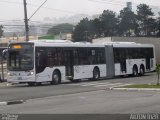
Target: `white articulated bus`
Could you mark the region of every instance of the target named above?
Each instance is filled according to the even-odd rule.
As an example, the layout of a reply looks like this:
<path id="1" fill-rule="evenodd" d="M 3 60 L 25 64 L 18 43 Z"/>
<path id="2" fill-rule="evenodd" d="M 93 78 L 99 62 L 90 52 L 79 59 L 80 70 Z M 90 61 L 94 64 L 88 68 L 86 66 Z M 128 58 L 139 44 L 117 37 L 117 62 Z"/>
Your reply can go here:
<path id="1" fill-rule="evenodd" d="M 15 83 L 27 83 L 30 85 L 35 85 L 39 83 L 45 82 L 49 82 L 52 84 L 56 84 L 61 83 L 61 81 L 69 80 L 73 81 L 79 79 L 89 78 L 92 79 L 97 80 L 102 77 L 111 77 L 123 75 L 132 75 L 136 76 L 138 75 L 142 75 L 146 72 L 154 71 L 156 62 L 155 61 L 155 50 L 153 45 L 149 44 L 125 43 L 106 43 L 102 44 L 84 43 L 77 43 L 57 41 L 53 42 L 43 40 L 40 42 L 36 41 L 32 42 L 10 43 L 8 47 L 7 57 L 8 77 L 8 82 Z"/>

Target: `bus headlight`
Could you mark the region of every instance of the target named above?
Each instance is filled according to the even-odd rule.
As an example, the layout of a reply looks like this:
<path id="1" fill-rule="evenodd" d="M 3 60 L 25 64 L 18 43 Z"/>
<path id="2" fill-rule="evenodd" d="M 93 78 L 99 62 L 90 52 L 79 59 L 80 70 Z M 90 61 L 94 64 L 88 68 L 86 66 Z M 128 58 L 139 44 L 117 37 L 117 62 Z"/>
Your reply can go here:
<path id="1" fill-rule="evenodd" d="M 16 74 L 9 72 L 6 74 L 9 76 L 14 76 Z"/>
<path id="2" fill-rule="evenodd" d="M 9 72 L 6 74 L 9 76 L 11 76 L 11 73 Z"/>
<path id="3" fill-rule="evenodd" d="M 35 72 L 31 71 L 26 75 L 29 76 L 35 74 L 33 73 Z"/>

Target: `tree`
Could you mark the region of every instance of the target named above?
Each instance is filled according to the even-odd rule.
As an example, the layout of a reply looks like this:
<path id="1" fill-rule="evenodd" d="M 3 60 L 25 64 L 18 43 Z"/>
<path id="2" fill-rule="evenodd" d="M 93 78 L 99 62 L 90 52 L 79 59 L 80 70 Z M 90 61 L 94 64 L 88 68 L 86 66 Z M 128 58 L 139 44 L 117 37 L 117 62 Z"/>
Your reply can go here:
<path id="1" fill-rule="evenodd" d="M 160 71 L 160 64 L 156 64 L 156 70 L 158 78 L 157 79 L 157 85 L 159 85 L 159 81 Z"/>
<path id="2" fill-rule="evenodd" d="M 159 16 L 157 19 L 157 26 L 156 24 L 157 28 L 156 26 L 157 30 L 157 37 L 160 37 L 160 11 L 159 14 L 158 12 Z"/>
<path id="3" fill-rule="evenodd" d="M 155 14 L 151 11 L 153 10 L 147 5 L 145 4 L 141 4 L 137 6 L 137 17 L 140 22 L 141 32 L 142 30 L 142 35 L 146 36 L 150 36 L 149 35 L 151 31 L 150 32 L 150 28 L 154 23 L 153 24 L 154 21 L 151 17 Z"/>
<path id="4" fill-rule="evenodd" d="M 66 23 L 62 24 L 59 24 L 53 27 L 48 30 L 48 34 L 57 35 L 59 35 L 61 33 L 72 33 L 73 29 L 74 26 L 71 24 Z"/>
<path id="5" fill-rule="evenodd" d="M 101 36 L 102 34 L 102 25 L 101 21 L 97 18 L 93 19 L 95 20 L 91 20 L 91 25 L 92 27 L 91 32 L 93 37 L 96 38 Z"/>
<path id="6" fill-rule="evenodd" d="M 124 9 L 120 11 L 119 20 L 120 18 L 119 28 L 119 32 L 118 33 L 123 36 L 130 36 L 133 31 L 134 33 L 134 35 L 136 31 L 138 26 L 136 19 L 136 17 L 134 13 L 135 12 L 133 12 L 128 8 L 127 7 L 125 8 Z"/>
<path id="7" fill-rule="evenodd" d="M 152 18 L 149 18 L 147 22 L 147 36 L 152 37 L 150 36 L 155 36 L 156 35 L 156 31 L 157 27 L 156 19 Z"/>
<path id="8" fill-rule="evenodd" d="M 112 11 L 108 10 L 104 10 L 102 14 L 103 15 L 100 15 L 99 19 L 100 19 L 102 26 L 102 28 L 104 36 L 111 36 L 116 35 L 117 29 L 116 30 L 118 23 L 118 18 L 116 17 L 116 13 Z"/>
<path id="9" fill-rule="evenodd" d="M 85 18 L 79 22 L 78 25 L 76 25 L 72 35 L 73 41 L 77 42 L 82 41 L 90 41 L 91 40 L 93 35 L 92 30 L 92 25 L 90 20 L 87 19 L 89 18 Z"/>
<path id="10" fill-rule="evenodd" d="M 0 39 L 3 35 L 3 27 L 4 26 L 0 25 Z"/>
<path id="11" fill-rule="evenodd" d="M 72 35 L 72 37 L 74 40 L 75 41 L 90 41 L 91 39 L 103 36 L 105 37 L 110 36 L 119 36 L 117 35 L 124 36 L 131 36 L 132 32 L 134 36 L 152 36 L 157 34 L 157 36 L 160 36 L 160 16 L 157 20 L 153 18 L 154 13 L 153 13 L 151 8 L 149 8 L 149 6 L 145 4 L 141 4 L 137 6 L 137 14 L 134 14 L 130 9 L 126 8 L 120 11 L 120 15 L 117 17 L 116 13 L 112 11 L 108 10 L 104 10 L 102 14 L 101 14 L 99 18 L 96 18 L 92 20 L 88 20 L 88 18 L 85 18 L 82 20 L 76 25 Z"/>

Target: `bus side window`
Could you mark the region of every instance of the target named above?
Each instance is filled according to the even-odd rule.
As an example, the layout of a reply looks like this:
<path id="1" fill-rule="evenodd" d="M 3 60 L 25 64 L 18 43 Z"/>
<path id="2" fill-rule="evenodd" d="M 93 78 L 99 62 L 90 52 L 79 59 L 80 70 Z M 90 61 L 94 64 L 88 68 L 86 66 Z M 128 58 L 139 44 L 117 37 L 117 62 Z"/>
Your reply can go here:
<path id="1" fill-rule="evenodd" d="M 36 55 L 36 59 L 37 61 L 36 62 L 37 66 L 41 67 L 43 66 L 47 66 L 45 65 L 46 63 L 46 62 L 45 58 L 46 60 L 45 56 L 44 51 L 38 51 Z"/>
<path id="2" fill-rule="evenodd" d="M 78 65 L 78 61 L 79 61 L 78 57 L 78 53 L 77 49 L 75 50 L 74 51 L 74 65 Z"/>

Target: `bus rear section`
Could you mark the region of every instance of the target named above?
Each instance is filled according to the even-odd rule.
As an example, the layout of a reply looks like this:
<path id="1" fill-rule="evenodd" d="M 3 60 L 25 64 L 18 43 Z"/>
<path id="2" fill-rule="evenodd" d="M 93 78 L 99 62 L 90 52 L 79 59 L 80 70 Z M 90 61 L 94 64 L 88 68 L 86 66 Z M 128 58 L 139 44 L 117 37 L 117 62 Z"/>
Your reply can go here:
<path id="1" fill-rule="evenodd" d="M 8 46 L 7 65 L 8 73 L 8 77 L 7 81 L 13 83 L 22 83 L 31 82 L 35 82 L 34 61 L 34 44 L 32 43 L 13 43 Z"/>
<path id="2" fill-rule="evenodd" d="M 112 57 L 112 53 L 110 53 L 112 58 L 114 62 L 115 63 L 111 62 L 111 60 L 106 62 L 108 67 L 107 68 L 108 71 L 113 71 L 109 74 L 106 75 L 108 76 L 112 75 L 110 76 L 127 75 L 134 75 L 132 76 L 144 75 L 146 71 L 147 72 L 150 72 L 155 70 L 156 63 L 155 58 L 154 46 L 150 44 L 139 44 L 133 43 L 135 44 L 113 44 L 111 48 L 113 53 L 113 55 Z M 109 54 L 107 51 L 105 52 L 108 54 Z M 108 64 L 109 62 L 109 66 Z"/>

